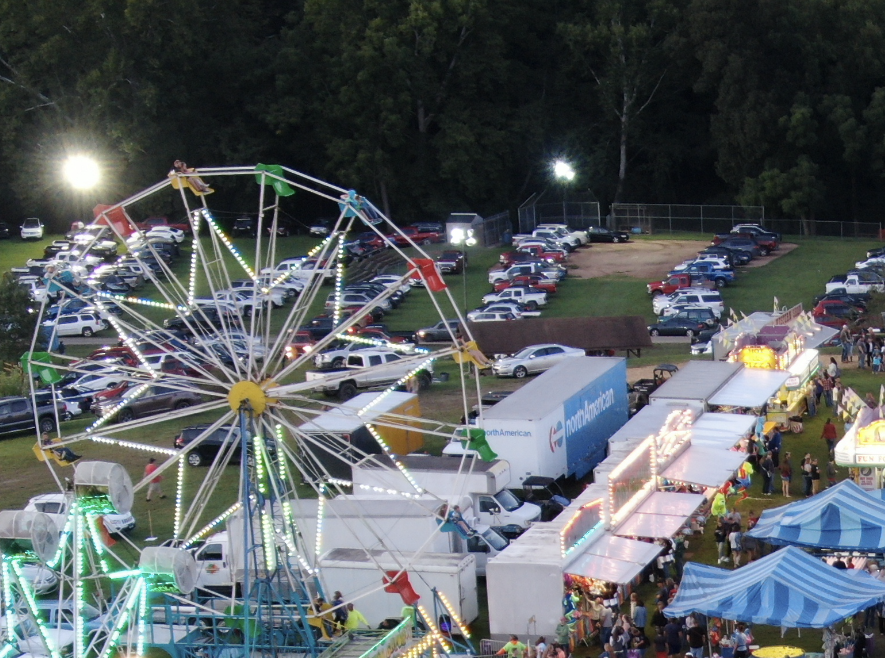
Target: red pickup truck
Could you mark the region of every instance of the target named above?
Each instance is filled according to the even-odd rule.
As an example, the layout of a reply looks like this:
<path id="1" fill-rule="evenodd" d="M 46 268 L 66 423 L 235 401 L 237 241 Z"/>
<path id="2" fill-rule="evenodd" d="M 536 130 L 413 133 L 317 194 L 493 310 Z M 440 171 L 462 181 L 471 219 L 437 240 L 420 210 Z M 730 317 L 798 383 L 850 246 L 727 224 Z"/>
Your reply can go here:
<path id="1" fill-rule="evenodd" d="M 540 245 L 527 245 L 518 248 L 518 252 L 531 254 L 540 259 L 558 263 L 563 262 L 567 259 L 567 255 L 565 251 L 553 250 L 548 250 Z"/>
<path id="2" fill-rule="evenodd" d="M 652 282 L 646 285 L 648 292 L 654 296 L 661 295 L 668 295 L 680 289 L 687 288 L 696 288 L 700 287 L 704 288 L 715 289 L 715 284 L 712 282 L 699 277 L 693 277 L 688 274 L 675 274 L 670 276 L 665 280 Z"/>
<path id="3" fill-rule="evenodd" d="M 500 292 L 505 289 L 512 287 L 534 287 L 545 291 L 549 294 L 554 294 L 557 290 L 557 284 L 555 280 L 545 278 L 535 275 L 523 275 L 515 277 L 511 280 L 500 281 L 494 284 L 494 292 Z"/>
<path id="4" fill-rule="evenodd" d="M 437 231 L 424 230 L 414 227 L 405 227 L 400 230 L 414 243 L 419 244 L 428 245 L 432 243 L 440 243 L 445 241 L 445 235 Z M 410 243 L 403 236 L 397 233 L 393 236 L 396 244 L 402 246 L 406 246 Z"/>

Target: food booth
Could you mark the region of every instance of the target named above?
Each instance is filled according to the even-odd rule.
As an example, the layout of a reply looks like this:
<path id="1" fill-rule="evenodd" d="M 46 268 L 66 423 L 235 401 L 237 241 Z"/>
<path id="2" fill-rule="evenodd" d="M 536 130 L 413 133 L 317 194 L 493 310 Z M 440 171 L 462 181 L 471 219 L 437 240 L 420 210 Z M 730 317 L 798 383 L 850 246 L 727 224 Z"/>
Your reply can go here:
<path id="1" fill-rule="evenodd" d="M 692 425 L 693 411 L 671 409 L 664 423 L 626 453 L 618 450 L 620 462 L 609 467 L 552 522 L 536 523 L 486 566 L 491 637 L 501 640 L 511 634 L 552 635 L 562 616 L 569 616 L 572 642 L 580 641 L 591 632 L 589 611 L 599 595 L 613 608 L 621 604 L 657 557 L 663 545 L 658 541 L 672 538 L 686 526 L 707 497 L 697 491 L 716 490 L 731 478 L 745 460 L 745 452 L 727 449 L 737 443 L 749 426 L 745 421 L 712 422 L 708 442 Z M 633 443 L 633 437 L 623 436 L 620 447 Z M 524 596 L 528 584 L 533 595 Z"/>

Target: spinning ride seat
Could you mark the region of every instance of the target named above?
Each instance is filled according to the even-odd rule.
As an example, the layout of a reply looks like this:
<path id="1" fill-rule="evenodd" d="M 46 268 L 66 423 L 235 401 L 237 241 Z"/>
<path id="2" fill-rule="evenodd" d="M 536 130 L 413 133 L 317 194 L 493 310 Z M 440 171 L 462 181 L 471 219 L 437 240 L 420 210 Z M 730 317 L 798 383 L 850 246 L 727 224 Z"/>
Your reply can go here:
<path id="1" fill-rule="evenodd" d="M 41 446 L 39 442 L 32 446 L 32 450 L 39 461 L 44 462 L 51 460 L 60 466 L 71 466 L 77 462 L 73 461 L 67 461 L 59 456 L 51 446 Z M 56 438 L 51 441 L 51 444 L 55 444 L 60 443 L 60 439 Z"/>

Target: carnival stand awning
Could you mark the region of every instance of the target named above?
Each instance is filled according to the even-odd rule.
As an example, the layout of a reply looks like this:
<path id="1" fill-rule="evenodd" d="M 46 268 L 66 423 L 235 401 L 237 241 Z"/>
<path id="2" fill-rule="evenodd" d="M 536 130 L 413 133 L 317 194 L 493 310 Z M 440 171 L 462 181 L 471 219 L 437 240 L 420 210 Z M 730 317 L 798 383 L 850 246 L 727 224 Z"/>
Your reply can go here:
<path id="1" fill-rule="evenodd" d="M 675 535 L 678 531 L 705 500 L 702 494 L 666 492 L 654 492 L 622 523 L 613 531 L 620 536 L 629 536 L 657 538 L 669 538 Z"/>
<path id="2" fill-rule="evenodd" d="M 836 463 L 841 466 L 862 467 L 885 467 L 885 423 L 882 419 L 882 411 L 863 405 L 858 412 L 855 421 L 845 435 L 835 446 L 834 453 Z"/>
<path id="3" fill-rule="evenodd" d="M 657 556 L 661 549 L 660 545 L 616 536 L 607 533 L 594 542 L 576 559 L 566 567 L 565 572 L 571 574 L 617 584 L 625 584 L 630 582 Z"/>
<path id="4" fill-rule="evenodd" d="M 746 453 L 702 446 L 693 445 L 684 452 L 661 474 L 666 480 L 708 487 L 719 487 L 730 479 L 747 458 Z"/>
<path id="5" fill-rule="evenodd" d="M 814 496 L 788 505 L 763 511 L 758 523 L 747 535 L 773 544 L 847 550 L 880 551 L 885 547 L 885 503 L 879 497 L 871 495 L 849 480 L 845 480 Z"/>
<path id="6" fill-rule="evenodd" d="M 709 399 L 710 405 L 746 408 L 756 408 L 761 407 L 780 390 L 790 376 L 788 372 L 781 370 L 769 370 L 757 368 L 745 368 L 733 376 L 724 386 Z"/>
<path id="7" fill-rule="evenodd" d="M 694 612 L 724 619 L 792 628 L 823 628 L 837 623 L 849 616 L 885 600 L 885 584 L 866 574 L 848 575 L 845 570 L 837 569 L 795 547 L 787 547 L 734 571 L 690 562 L 685 566 L 681 583 L 673 603 L 665 608 L 664 614 L 669 617 L 682 617 Z"/>

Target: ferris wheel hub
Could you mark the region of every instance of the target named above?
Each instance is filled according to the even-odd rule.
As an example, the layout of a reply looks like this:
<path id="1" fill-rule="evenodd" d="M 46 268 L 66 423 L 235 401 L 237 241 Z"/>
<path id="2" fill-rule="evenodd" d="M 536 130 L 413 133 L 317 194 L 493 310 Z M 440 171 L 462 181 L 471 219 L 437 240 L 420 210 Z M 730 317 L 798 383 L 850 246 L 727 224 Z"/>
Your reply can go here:
<path id="1" fill-rule="evenodd" d="M 248 402 L 251 409 L 254 414 L 260 414 L 264 412 L 269 402 L 271 402 L 262 388 L 258 383 L 251 381 L 240 381 L 233 385 L 228 394 L 228 401 L 232 410 L 236 413 L 240 411 L 244 402 Z"/>

